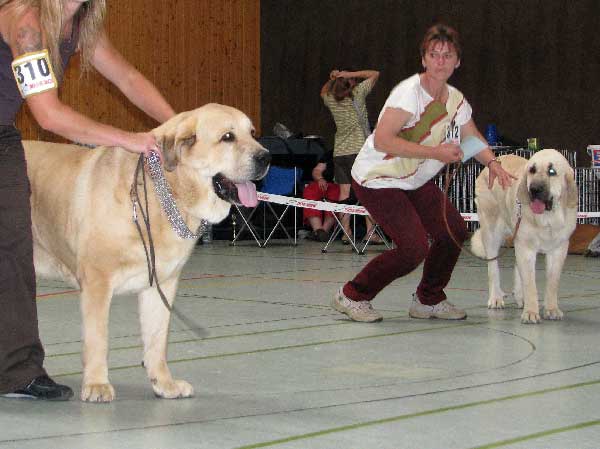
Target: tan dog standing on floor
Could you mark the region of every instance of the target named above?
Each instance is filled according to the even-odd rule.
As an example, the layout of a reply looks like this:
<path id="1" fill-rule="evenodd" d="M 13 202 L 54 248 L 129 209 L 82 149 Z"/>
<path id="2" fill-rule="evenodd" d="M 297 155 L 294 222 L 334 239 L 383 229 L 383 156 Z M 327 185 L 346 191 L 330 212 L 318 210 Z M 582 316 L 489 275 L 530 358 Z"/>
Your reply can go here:
<path id="1" fill-rule="evenodd" d="M 529 160 L 513 155 L 499 157 L 503 168 L 518 178 L 509 189 L 504 190 L 495 183 L 492 189 L 488 189 L 489 169 L 484 169 L 477 179 L 475 190 L 480 227 L 473 236 L 471 242 L 473 252 L 481 257 L 492 258 L 498 255 L 499 250 L 505 239 L 514 233 L 519 209 L 521 214 L 521 220 L 514 242 L 516 262 L 514 274 L 514 295 L 518 306 L 524 308 L 521 318 L 522 323 L 540 323 L 540 314 L 536 284 L 536 253 L 546 253 L 546 284 L 544 310 L 544 319 L 561 320 L 564 313 L 558 308 L 558 291 L 560 276 L 569 245 L 569 239 L 576 226 L 578 193 L 573 170 L 566 159 L 557 150 L 545 149 L 534 154 Z M 504 294 L 500 286 L 500 276 L 497 259 L 488 263 L 489 297 L 488 308 L 504 308 Z"/>
<path id="2" fill-rule="evenodd" d="M 131 186 L 139 156 L 118 148 L 101 147 L 91 150 L 73 145 L 24 141 L 32 194 L 31 198 L 36 272 L 39 276 L 64 279 L 81 288 L 81 307 L 83 331 L 83 373 L 81 400 L 105 402 L 114 400 L 114 390 L 108 379 L 108 330 L 109 308 L 113 295 L 138 293 L 141 330 L 144 348 L 143 361 L 156 396 L 167 398 L 189 397 L 194 394 L 192 386 L 184 380 L 174 380 L 167 365 L 166 354 L 170 313 L 162 302 L 155 287 L 149 286 L 146 256 L 132 216 Z M 270 155 L 253 137 L 254 129 L 248 117 L 237 109 L 215 104 L 209 104 L 195 110 L 179 114 L 153 131 L 163 151 L 165 174 L 180 212 L 189 229 L 195 231 L 203 219 L 215 224 L 227 216 L 232 202 L 256 205 L 256 191 L 250 181 L 263 177 L 269 168 Z M 181 239 L 172 228 L 156 197 L 152 180 L 147 176 L 151 230 L 156 252 L 157 276 L 169 303 L 173 303 L 181 271 L 196 243 L 195 239 Z"/>

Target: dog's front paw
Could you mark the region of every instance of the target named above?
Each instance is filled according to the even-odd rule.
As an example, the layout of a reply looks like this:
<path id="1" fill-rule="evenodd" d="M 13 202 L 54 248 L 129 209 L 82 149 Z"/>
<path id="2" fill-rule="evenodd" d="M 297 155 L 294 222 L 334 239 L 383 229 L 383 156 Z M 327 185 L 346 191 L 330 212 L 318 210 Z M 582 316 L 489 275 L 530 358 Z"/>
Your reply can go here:
<path id="1" fill-rule="evenodd" d="M 488 309 L 502 309 L 506 306 L 504 302 L 503 297 L 498 297 L 496 298 L 489 298 L 487 305 Z"/>
<path id="2" fill-rule="evenodd" d="M 544 319 L 551 320 L 562 320 L 564 315 L 562 311 L 558 308 L 554 308 L 552 309 L 545 309 L 544 312 Z"/>
<path id="3" fill-rule="evenodd" d="M 109 383 L 104 384 L 83 384 L 81 392 L 81 400 L 89 402 L 110 402 L 114 400 L 115 396 L 115 392 L 113 386 Z"/>
<path id="4" fill-rule="evenodd" d="M 192 397 L 194 394 L 194 390 L 191 384 L 183 380 L 169 380 L 171 381 L 161 383 L 157 382 L 153 382 L 153 388 L 155 395 L 162 398 L 171 399 L 183 398 Z"/>
<path id="5" fill-rule="evenodd" d="M 521 317 L 521 322 L 525 324 L 537 324 L 541 322 L 541 319 L 539 313 L 537 312 L 525 310 L 522 314 Z"/>

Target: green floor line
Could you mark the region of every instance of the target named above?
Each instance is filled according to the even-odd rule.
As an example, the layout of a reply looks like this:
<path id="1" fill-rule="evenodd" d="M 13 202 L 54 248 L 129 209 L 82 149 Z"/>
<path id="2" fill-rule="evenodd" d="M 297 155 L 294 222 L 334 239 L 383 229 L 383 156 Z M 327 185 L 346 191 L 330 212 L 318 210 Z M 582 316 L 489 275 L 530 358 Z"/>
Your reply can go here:
<path id="1" fill-rule="evenodd" d="M 442 413 L 509 401 L 519 399 L 543 395 L 544 394 L 596 385 L 600 384 L 600 379 L 596 380 L 546 389 L 485 400 L 472 402 L 458 405 L 445 407 L 376 420 L 332 428 L 314 432 L 248 445 L 238 447 L 234 449 L 253 449 L 274 446 L 295 441 L 304 440 L 367 427 L 391 423 L 419 417 L 427 416 Z M 481 448 L 492 448 L 498 446 L 481 446 Z"/>
<path id="2" fill-rule="evenodd" d="M 229 338 L 236 338 L 254 336 L 278 333 L 302 330 L 316 329 L 320 328 L 345 325 L 356 324 L 351 321 L 343 321 L 336 323 L 331 323 L 318 325 L 304 326 L 282 329 L 278 329 L 220 336 L 201 338 L 192 338 L 180 340 L 170 341 L 168 345 L 173 345 L 217 340 Z M 54 354 L 47 354 L 45 358 L 49 359 L 71 356 L 78 356 L 82 353 L 79 350 L 73 352 Z M 137 344 L 135 345 L 129 345 L 110 348 L 110 352 L 137 349 L 142 349 L 144 345 Z M 565 311 L 566 314 L 596 310 L 600 307 L 587 307 L 583 308 L 578 308 Z M 385 319 L 390 320 L 407 317 L 407 314 L 393 316 L 386 316 Z M 439 329 L 445 329 L 452 326 L 444 326 L 446 327 L 424 328 L 419 331 L 429 331 Z M 400 332 L 394 335 L 406 333 L 414 333 L 420 330 L 410 330 L 411 331 Z M 473 306 L 465 310 L 484 308 L 483 306 Z M 469 324 L 476 325 L 487 324 L 482 321 Z"/>
<path id="3" fill-rule="evenodd" d="M 253 355 L 262 353 L 318 346 L 343 343 L 402 335 L 406 334 L 447 329 L 455 329 L 483 324 L 478 322 L 473 323 L 465 323 L 421 329 L 417 329 L 400 332 L 394 332 L 332 340 L 327 340 L 309 343 L 268 348 L 228 353 L 169 360 L 169 364 L 197 361 L 248 355 Z M 127 365 L 110 367 L 108 371 L 113 371 L 137 368 L 141 368 L 139 363 L 134 365 Z M 60 377 L 84 374 L 80 371 L 65 373 L 53 374 L 53 377 Z"/>
<path id="4" fill-rule="evenodd" d="M 513 438 L 500 441 L 472 448 L 473 449 L 491 449 L 525 441 L 536 439 L 543 437 L 585 428 L 600 425 L 600 419 L 576 424 L 555 429 L 552 429 L 531 434 Z"/>

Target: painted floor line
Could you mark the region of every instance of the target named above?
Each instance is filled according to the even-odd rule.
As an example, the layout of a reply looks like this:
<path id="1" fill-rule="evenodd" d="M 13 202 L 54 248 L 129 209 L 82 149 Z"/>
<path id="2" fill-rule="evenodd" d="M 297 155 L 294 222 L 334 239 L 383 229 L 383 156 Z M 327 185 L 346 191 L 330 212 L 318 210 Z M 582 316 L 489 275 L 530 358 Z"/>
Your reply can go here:
<path id="1" fill-rule="evenodd" d="M 474 447 L 473 449 L 492 449 L 526 441 L 537 439 L 570 431 L 583 429 L 589 427 L 600 425 L 600 420 L 592 420 L 567 426 L 534 433 L 496 442 Z"/>
<path id="2" fill-rule="evenodd" d="M 476 407 L 493 404 L 524 398 L 528 398 L 545 394 L 585 387 L 594 386 L 600 384 L 600 379 L 597 380 L 529 392 L 473 402 L 412 413 L 376 420 L 325 429 L 320 431 L 297 435 L 279 439 L 248 445 L 238 447 L 234 449 L 253 449 L 274 446 L 291 442 L 310 439 L 342 432 L 401 421 L 409 419 Z M 479 449 L 487 448 L 488 446 L 483 446 Z M 489 446 L 491 448 L 496 446 Z"/>
<path id="3" fill-rule="evenodd" d="M 253 355 L 257 354 L 294 349 L 300 349 L 310 347 L 343 343 L 354 342 L 356 341 L 390 337 L 413 333 L 423 332 L 423 329 L 414 329 L 414 330 L 399 332 L 393 332 L 341 339 L 327 340 L 295 345 L 290 345 L 245 351 L 186 358 L 169 360 L 169 364 L 181 363 L 230 357 Z M 465 327 L 481 325 L 483 323 L 477 322 L 474 322 L 429 328 L 425 331 L 433 331 L 447 329 L 457 329 Z M 141 368 L 139 363 L 134 365 L 126 365 L 110 367 L 108 371 L 116 371 Z M 81 370 L 74 372 L 53 374 L 53 377 L 60 377 L 83 374 Z"/>

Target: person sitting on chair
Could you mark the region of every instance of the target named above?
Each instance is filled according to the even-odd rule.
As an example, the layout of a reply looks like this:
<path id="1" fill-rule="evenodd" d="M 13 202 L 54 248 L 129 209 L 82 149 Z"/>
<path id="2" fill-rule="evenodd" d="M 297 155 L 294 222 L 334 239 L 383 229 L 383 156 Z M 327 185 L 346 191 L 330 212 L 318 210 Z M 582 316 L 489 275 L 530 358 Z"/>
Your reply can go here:
<path id="1" fill-rule="evenodd" d="M 340 186 L 332 182 L 333 173 L 332 166 L 332 152 L 327 152 L 312 170 L 312 181 L 306 185 L 303 191 L 303 199 L 318 201 L 325 200 L 333 202 L 337 202 L 340 194 Z M 331 212 L 322 211 L 314 209 L 303 208 L 303 220 L 305 225 L 310 225 L 312 232 L 307 238 L 325 243 L 329 238 L 329 234 L 336 221 Z"/>

